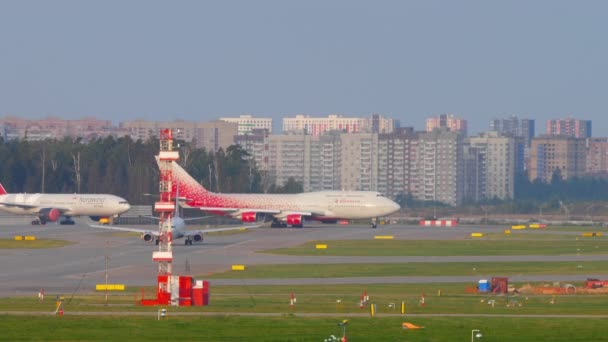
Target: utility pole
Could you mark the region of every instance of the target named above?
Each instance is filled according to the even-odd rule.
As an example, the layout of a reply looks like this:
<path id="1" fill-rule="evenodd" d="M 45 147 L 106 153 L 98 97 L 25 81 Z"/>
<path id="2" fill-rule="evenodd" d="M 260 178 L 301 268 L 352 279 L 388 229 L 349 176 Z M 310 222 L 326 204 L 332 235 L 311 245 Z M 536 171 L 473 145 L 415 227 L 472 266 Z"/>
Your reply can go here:
<path id="1" fill-rule="evenodd" d="M 106 245 L 105 262 L 105 306 L 109 305 L 108 304 L 108 270 L 109 256 L 108 254 L 109 240 L 106 240 Z"/>

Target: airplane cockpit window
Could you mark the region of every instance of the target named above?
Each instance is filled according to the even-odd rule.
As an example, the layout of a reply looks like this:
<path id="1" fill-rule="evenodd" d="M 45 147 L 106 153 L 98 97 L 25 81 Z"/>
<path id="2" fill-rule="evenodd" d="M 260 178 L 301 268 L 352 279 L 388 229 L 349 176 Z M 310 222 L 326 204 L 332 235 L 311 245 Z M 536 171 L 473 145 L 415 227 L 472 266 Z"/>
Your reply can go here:
<path id="1" fill-rule="evenodd" d="M 380 197 L 385 197 L 383 194 L 379 193 L 375 196 Z"/>
<path id="2" fill-rule="evenodd" d="M 126 201 L 119 201 L 119 204 L 128 204 L 128 202 Z"/>

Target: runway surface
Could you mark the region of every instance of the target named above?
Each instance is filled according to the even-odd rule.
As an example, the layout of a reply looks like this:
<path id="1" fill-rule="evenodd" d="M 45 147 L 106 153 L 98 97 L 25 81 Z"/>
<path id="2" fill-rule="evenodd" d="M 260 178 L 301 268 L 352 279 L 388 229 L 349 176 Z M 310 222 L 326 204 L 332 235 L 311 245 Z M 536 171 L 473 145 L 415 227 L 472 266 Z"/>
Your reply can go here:
<path id="1" fill-rule="evenodd" d="M 128 286 L 154 286 L 157 266 L 152 260 L 152 252 L 158 249 L 156 245 L 146 243 L 136 237 L 126 237 L 78 223 L 72 227 L 50 224 L 45 226 L 15 225 L 0 225 L 0 238 L 12 238 L 16 235 L 34 235 L 38 238 L 62 239 L 77 242 L 70 246 L 48 249 L 0 249 L 2 263 L 0 277 L 0 297 L 36 294 L 43 287 L 47 293 L 75 293 L 89 292 L 98 284 L 105 283 L 106 257 L 108 261 L 108 282 L 124 284 Z M 190 274 L 200 276 L 229 270 L 232 264 L 254 265 L 259 264 L 382 263 L 425 262 L 432 263 L 490 261 L 569 261 L 608 260 L 608 255 L 556 256 L 477 256 L 449 257 L 360 257 L 283 256 L 263 254 L 258 251 L 276 248 L 297 246 L 311 240 L 371 239 L 376 235 L 392 235 L 397 239 L 443 239 L 450 240 L 467 238 L 471 232 L 500 233 L 507 227 L 499 226 L 463 226 L 447 228 L 394 225 L 372 229 L 365 225 L 336 225 L 311 224 L 301 229 L 283 228 L 260 228 L 229 235 L 206 235 L 204 244 L 185 246 L 182 240 L 175 240 L 173 270 L 174 274 L 186 274 L 186 268 L 190 269 Z M 243 284 L 314 284 L 476 282 L 481 276 L 422 277 L 418 276 L 397 275 L 392 277 L 268 279 L 213 279 L 212 284 Z M 521 276 L 510 278 L 514 281 L 533 281 L 552 280 L 575 281 L 584 280 L 576 276 Z M 606 274 L 589 275 L 589 277 L 608 278 Z M 568 232 L 550 232 L 554 234 L 577 234 Z"/>

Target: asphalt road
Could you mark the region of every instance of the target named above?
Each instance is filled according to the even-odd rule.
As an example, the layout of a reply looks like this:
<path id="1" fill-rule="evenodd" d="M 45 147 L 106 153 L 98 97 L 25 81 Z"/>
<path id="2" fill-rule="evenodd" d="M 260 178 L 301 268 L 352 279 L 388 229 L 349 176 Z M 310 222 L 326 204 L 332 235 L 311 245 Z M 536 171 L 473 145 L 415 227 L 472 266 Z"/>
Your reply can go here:
<path id="1" fill-rule="evenodd" d="M 54 224 L 43 226 L 17 225 L 0 225 L 0 238 L 11 238 L 15 235 L 34 235 L 38 237 L 69 240 L 77 243 L 69 246 L 49 249 L 0 249 L 2 263 L 0 275 L 0 296 L 34 295 L 43 287 L 47 293 L 78 293 L 89 292 L 98 284 L 105 283 L 106 259 L 108 266 L 108 282 L 124 284 L 128 286 L 154 286 L 157 266 L 152 260 L 152 252 L 158 248 L 137 238 L 91 228 L 86 225 L 62 226 Z M 561 256 L 405 257 L 344 257 L 282 256 L 262 254 L 257 251 L 275 248 L 295 246 L 313 240 L 372 239 L 376 235 L 394 235 L 396 239 L 465 239 L 473 232 L 502 232 L 506 227 L 461 226 L 450 228 L 407 226 L 382 226 L 373 230 L 366 225 L 336 225 L 310 224 L 302 229 L 260 228 L 230 235 L 216 235 L 206 236 L 204 244 L 185 246 L 182 240 L 175 240 L 173 270 L 174 274 L 204 275 L 228 270 L 234 264 L 254 265 L 258 264 L 387 263 L 422 262 L 437 263 L 471 261 L 531 261 L 608 260 L 608 255 Z M 354 278 L 240 279 L 213 280 L 213 284 L 322 284 L 377 283 L 476 282 L 483 276 L 427 277 L 397 275 L 393 277 Z M 531 276 L 509 277 L 514 281 L 581 281 L 579 276 Z M 595 274 L 588 277 L 608 278 L 608 274 Z"/>

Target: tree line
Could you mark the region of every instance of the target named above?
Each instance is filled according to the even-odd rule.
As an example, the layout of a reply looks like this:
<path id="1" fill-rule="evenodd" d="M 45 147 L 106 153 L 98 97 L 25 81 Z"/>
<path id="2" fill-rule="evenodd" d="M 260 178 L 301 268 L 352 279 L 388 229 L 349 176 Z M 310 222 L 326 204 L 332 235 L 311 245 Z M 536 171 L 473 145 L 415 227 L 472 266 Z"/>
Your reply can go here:
<path id="1" fill-rule="evenodd" d="M 107 193 L 123 197 L 133 204 L 151 204 L 155 198 L 141 195 L 147 193 L 158 194 L 158 169 L 154 156 L 159 152 L 159 142 L 155 138 L 145 142 L 140 140 L 136 141 L 127 136 L 119 138 L 109 137 L 90 141 L 85 143 L 80 139 L 67 138 L 60 140 L 31 141 L 15 140 L 4 141 L 0 137 L 0 181 L 8 192 L 45 193 Z M 232 145 L 225 150 L 215 152 L 196 147 L 184 142 L 176 142 L 179 146 L 182 166 L 199 182 L 210 191 L 251 193 L 268 192 L 292 192 L 296 190 L 290 182 L 282 187 L 277 187 L 262 175 L 248 156 L 247 152 L 238 145 Z"/>

